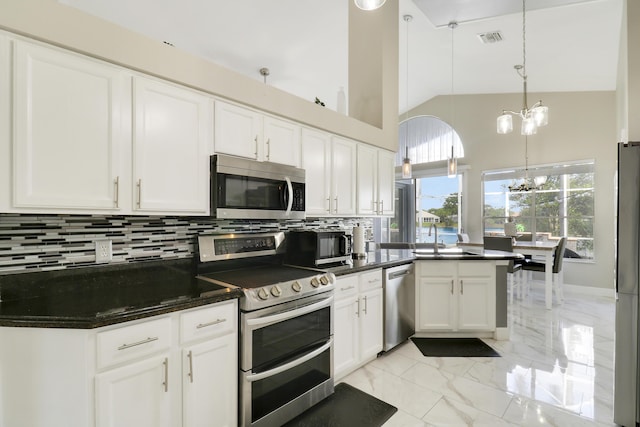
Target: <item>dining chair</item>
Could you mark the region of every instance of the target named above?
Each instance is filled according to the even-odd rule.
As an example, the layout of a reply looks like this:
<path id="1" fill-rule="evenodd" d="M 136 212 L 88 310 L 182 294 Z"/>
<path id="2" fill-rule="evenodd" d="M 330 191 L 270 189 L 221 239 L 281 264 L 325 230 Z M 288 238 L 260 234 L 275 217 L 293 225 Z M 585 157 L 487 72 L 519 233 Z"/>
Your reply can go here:
<path id="1" fill-rule="evenodd" d="M 470 241 L 468 234 L 464 233 L 458 233 L 457 235 L 458 243 L 469 243 Z"/>
<path id="2" fill-rule="evenodd" d="M 514 262 L 514 260 L 510 260 L 507 268 L 508 278 L 508 285 L 510 297 L 510 303 L 513 303 L 514 295 L 517 287 L 518 294 L 518 298 L 522 298 L 522 264 Z M 511 237 L 491 236 L 484 236 L 484 249 L 493 250 L 499 250 L 509 252 L 513 252 L 513 242 Z"/>
<path id="3" fill-rule="evenodd" d="M 559 240 L 554 252 L 554 257 L 552 269 L 552 288 L 555 292 L 558 299 L 559 303 L 563 303 L 563 290 L 562 267 L 567 238 L 562 236 Z M 535 271 L 545 273 L 545 263 L 531 260 L 525 260 L 522 265 L 524 285 L 525 291 L 528 290 L 529 282 L 528 273 Z"/>

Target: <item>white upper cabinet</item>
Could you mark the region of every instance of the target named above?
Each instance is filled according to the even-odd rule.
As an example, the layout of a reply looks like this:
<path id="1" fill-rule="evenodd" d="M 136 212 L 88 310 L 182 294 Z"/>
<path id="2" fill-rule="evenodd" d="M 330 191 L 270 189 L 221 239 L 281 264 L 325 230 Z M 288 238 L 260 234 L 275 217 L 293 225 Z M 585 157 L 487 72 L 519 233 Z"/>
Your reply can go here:
<path id="1" fill-rule="evenodd" d="M 0 212 L 4 212 L 8 211 L 11 204 L 11 193 L 10 189 L 11 183 L 11 117 L 10 113 L 11 109 L 11 96 L 0 96 Z M 10 44 L 9 39 L 0 32 L 0 94 L 11 94 L 11 67 Z"/>
<path id="2" fill-rule="evenodd" d="M 257 111 L 220 101 L 216 101 L 215 108 L 215 153 L 228 154 L 263 161 L 274 162 L 298 167 L 300 163 L 300 126 L 294 123 L 263 114 Z"/>
<path id="3" fill-rule="evenodd" d="M 358 215 L 393 215 L 394 211 L 394 154 L 386 150 L 382 150 L 375 147 L 364 144 L 358 144 L 357 177 L 358 201 Z"/>
<path id="4" fill-rule="evenodd" d="M 133 178 L 134 210 L 148 212 L 207 214 L 209 209 L 209 155 L 212 151 L 213 99 L 200 93 L 164 82 L 136 76 L 134 80 L 133 163 Z"/>
<path id="5" fill-rule="evenodd" d="M 302 128 L 302 157 L 301 166 L 306 172 L 306 210 L 307 216 L 327 216 L 331 215 L 346 216 L 356 215 L 356 142 L 327 134 L 320 131 Z"/>
<path id="6" fill-rule="evenodd" d="M 129 105 L 127 76 L 122 69 L 78 55 L 21 41 L 14 41 L 14 91 L 13 117 L 14 125 L 12 206 L 26 212 L 39 208 L 61 209 L 71 213 L 76 210 L 105 211 L 119 211 L 122 194 L 118 193 L 122 181 L 126 176 L 126 166 L 120 157 L 127 140 L 126 128 Z"/>

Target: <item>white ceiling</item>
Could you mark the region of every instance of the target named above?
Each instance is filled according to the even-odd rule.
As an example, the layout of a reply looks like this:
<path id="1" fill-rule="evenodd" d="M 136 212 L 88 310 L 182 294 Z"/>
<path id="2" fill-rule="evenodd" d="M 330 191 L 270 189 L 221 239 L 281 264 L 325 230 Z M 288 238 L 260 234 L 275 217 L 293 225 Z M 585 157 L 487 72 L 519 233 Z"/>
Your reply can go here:
<path id="1" fill-rule="evenodd" d="M 335 108 L 338 89 L 343 85 L 348 95 L 347 76 L 348 0 L 58 0 L 63 3 L 190 52 L 255 79 L 262 80 L 259 69 L 266 66 L 271 71 L 266 83 L 311 101 L 317 96 L 330 108 Z M 454 94 L 504 93 L 522 92 L 522 80 L 512 67 L 522 63 L 522 3 L 515 0 L 399 0 L 399 113 L 418 105 L 435 96 L 452 93 L 451 54 L 453 33 L 454 75 Z M 622 9 L 622 0 L 529 0 L 526 13 L 527 68 L 529 92 L 615 90 Z M 476 34 L 497 30 L 501 31 L 504 41 L 492 44 L 482 44 Z M 453 32 L 446 24 L 453 19 L 460 23 Z M 407 101 L 407 48 L 409 52 L 408 97 Z M 401 18 L 407 13 L 414 19 L 408 24 Z"/>

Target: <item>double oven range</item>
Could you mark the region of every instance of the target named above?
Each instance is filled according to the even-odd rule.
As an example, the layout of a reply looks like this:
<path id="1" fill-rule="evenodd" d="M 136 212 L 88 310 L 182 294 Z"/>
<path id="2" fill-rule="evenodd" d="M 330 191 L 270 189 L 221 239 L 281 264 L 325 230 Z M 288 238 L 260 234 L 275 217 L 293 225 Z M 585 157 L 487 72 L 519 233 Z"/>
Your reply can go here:
<path id="1" fill-rule="evenodd" d="M 316 269 L 283 265 L 285 233 L 280 232 L 216 235 L 202 235 L 198 237 L 198 277 L 224 286 L 242 288 L 244 295 L 239 302 L 239 417 L 241 426 L 271 426 L 283 424 L 333 393 L 333 303 L 334 275 Z"/>

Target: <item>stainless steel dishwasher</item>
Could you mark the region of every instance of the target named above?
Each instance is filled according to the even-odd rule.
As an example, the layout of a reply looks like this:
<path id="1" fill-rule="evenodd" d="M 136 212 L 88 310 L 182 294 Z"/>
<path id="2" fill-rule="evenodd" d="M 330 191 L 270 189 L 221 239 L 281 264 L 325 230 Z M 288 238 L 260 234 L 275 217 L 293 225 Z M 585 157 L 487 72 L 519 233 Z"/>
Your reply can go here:
<path id="1" fill-rule="evenodd" d="M 415 284 L 413 263 L 385 269 L 384 270 L 384 280 L 383 284 L 384 300 L 384 345 L 383 350 L 388 351 L 397 345 L 403 342 L 415 333 Z"/>

